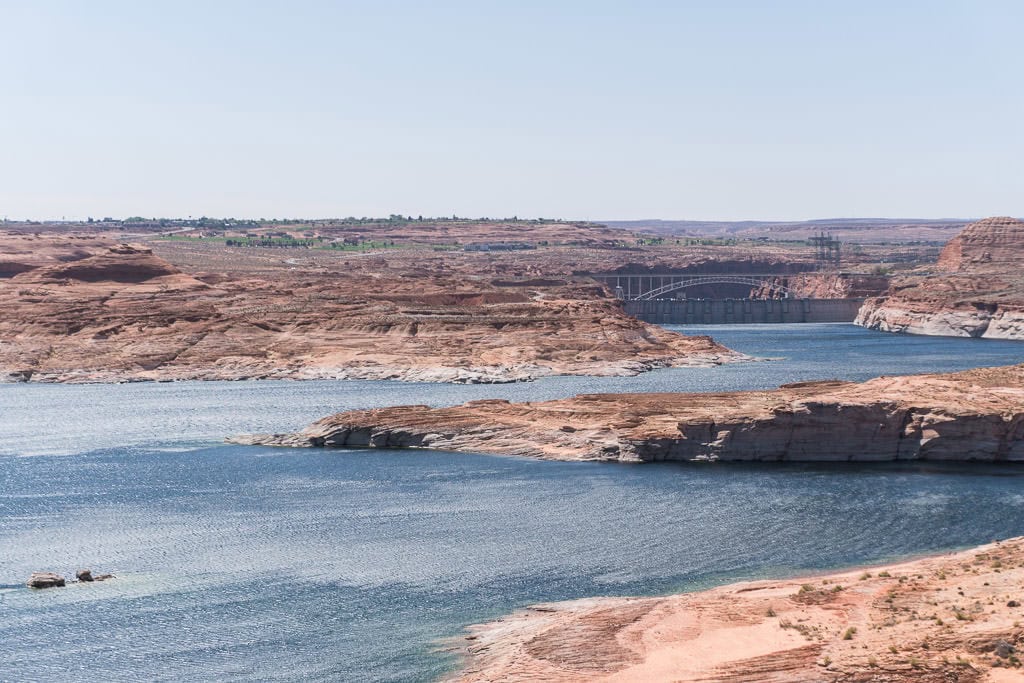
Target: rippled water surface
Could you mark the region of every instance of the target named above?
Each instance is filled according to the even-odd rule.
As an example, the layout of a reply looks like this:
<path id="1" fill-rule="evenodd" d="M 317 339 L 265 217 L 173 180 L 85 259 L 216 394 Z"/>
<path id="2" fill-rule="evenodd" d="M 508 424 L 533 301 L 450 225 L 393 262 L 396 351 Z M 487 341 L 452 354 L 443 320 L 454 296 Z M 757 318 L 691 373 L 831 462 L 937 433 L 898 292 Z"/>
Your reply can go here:
<path id="1" fill-rule="evenodd" d="M 1024 361 L 1022 343 L 885 335 L 843 325 L 681 327 L 687 332 L 710 333 L 737 350 L 784 360 L 706 369 L 664 370 L 633 378 L 553 378 L 529 384 L 464 386 L 362 382 L 259 382 L 64 386 L 4 385 L 0 395 L 0 680 L 432 680 L 455 663 L 436 644 L 472 622 L 495 617 L 526 604 L 598 594 L 652 593 L 698 588 L 741 578 L 788 574 L 950 549 L 1024 533 L 1024 470 L 1003 466 L 910 465 L 850 466 L 623 465 L 542 462 L 466 454 L 388 451 L 295 451 L 222 445 L 219 440 L 232 432 L 292 430 L 335 410 L 412 402 L 441 405 L 488 397 L 535 400 L 595 391 L 694 391 L 771 387 L 783 382 L 830 377 L 858 379 L 899 372 L 938 371 Z M 119 575 L 111 582 L 38 592 L 20 587 L 32 570 L 72 571 L 82 566 Z"/>

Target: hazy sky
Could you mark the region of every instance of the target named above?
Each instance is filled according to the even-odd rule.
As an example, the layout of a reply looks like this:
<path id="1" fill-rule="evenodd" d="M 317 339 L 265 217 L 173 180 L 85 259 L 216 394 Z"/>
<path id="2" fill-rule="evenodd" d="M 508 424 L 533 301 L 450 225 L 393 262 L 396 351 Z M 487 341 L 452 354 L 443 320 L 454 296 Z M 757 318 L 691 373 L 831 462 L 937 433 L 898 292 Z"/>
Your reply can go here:
<path id="1" fill-rule="evenodd" d="M 589 218 L 785 219 L 845 216 L 967 217 L 1024 213 L 1024 1 L 681 1 L 331 2 L 326 0 L 162 2 L 0 0 L 0 217 L 171 216 L 301 217 L 401 214 Z"/>

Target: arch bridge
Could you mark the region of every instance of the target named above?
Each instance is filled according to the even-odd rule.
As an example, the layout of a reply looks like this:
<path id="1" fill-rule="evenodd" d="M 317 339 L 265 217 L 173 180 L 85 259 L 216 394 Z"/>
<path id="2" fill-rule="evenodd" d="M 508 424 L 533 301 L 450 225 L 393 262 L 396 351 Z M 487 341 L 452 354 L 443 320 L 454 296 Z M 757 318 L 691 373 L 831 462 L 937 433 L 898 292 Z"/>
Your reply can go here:
<path id="1" fill-rule="evenodd" d="M 768 298 L 789 298 L 791 291 L 787 286 L 779 282 L 791 276 L 786 274 L 596 274 L 591 277 L 602 282 L 614 291 L 619 298 L 630 300 L 655 300 L 673 292 L 696 286 L 722 284 L 738 284 L 766 290 L 769 294 Z"/>

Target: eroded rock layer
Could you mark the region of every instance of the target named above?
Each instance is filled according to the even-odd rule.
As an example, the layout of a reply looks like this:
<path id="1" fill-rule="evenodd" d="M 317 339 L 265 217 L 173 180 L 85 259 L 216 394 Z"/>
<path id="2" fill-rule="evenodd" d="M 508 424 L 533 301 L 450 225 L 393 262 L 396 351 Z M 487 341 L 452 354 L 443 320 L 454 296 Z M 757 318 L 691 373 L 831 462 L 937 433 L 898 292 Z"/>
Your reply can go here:
<path id="1" fill-rule="evenodd" d="M 209 267 L 185 271 L 143 245 L 118 245 L 91 238 L 85 241 L 34 239 L 19 236 L 6 243 L 6 277 L 0 278 L 4 314 L 0 319 L 0 380 L 84 382 L 143 380 L 282 378 L 355 378 L 466 382 L 520 381 L 553 374 L 630 375 L 657 367 L 712 364 L 744 358 L 703 337 L 687 337 L 632 319 L 608 292 L 590 279 L 565 276 L 542 278 L 495 272 L 485 254 L 459 270 L 427 253 L 401 257 L 395 265 L 382 257 L 328 252 L 215 249 L 194 260 Z M 323 253 L 323 263 L 297 261 L 296 253 Z"/>
<path id="2" fill-rule="evenodd" d="M 863 326 L 884 331 L 931 335 L 960 336 L 1024 340 L 1024 222 L 1011 218 L 990 218 L 971 224 L 947 244 L 931 272 L 900 278 L 894 282 L 885 296 L 869 299 L 861 309 L 856 322 Z"/>
<path id="3" fill-rule="evenodd" d="M 1013 461 L 1024 460 L 1024 365 L 947 374 L 883 377 L 861 383 L 829 381 L 785 385 L 776 390 L 722 393 L 597 394 L 537 403 L 512 403 L 502 400 L 484 400 L 446 408 L 409 406 L 345 412 L 318 421 L 299 433 L 237 437 L 239 443 L 309 447 L 409 447 L 516 455 L 565 460 L 657 461 L 661 460 L 860 461 L 908 459 Z"/>
<path id="4" fill-rule="evenodd" d="M 961 553 L 887 566 L 800 579 L 747 582 L 696 593 L 650 598 L 597 598 L 536 606 L 492 623 L 474 627 L 455 649 L 465 654 L 464 667 L 453 679 L 465 683 L 492 681 L 650 681 L 759 683 L 818 682 L 856 682 L 995 683 L 1022 680 L 1021 661 L 1024 644 L 1024 539 L 1017 538 Z"/>

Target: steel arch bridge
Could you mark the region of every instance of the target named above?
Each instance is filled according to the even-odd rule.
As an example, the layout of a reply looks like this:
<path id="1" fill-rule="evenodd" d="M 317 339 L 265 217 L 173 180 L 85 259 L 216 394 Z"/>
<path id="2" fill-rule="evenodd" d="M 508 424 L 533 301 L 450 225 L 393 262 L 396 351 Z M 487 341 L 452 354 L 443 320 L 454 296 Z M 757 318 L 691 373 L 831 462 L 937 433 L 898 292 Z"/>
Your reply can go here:
<path id="1" fill-rule="evenodd" d="M 671 292 L 695 286 L 714 284 L 731 284 L 750 285 L 751 287 L 766 288 L 773 293 L 788 298 L 790 293 L 789 289 L 783 285 L 765 279 L 735 275 L 708 275 L 706 276 L 697 276 L 663 285 L 633 298 L 637 300 L 645 300 L 656 299 Z"/>
<path id="2" fill-rule="evenodd" d="M 780 274 L 714 274 L 692 275 L 670 275 L 600 274 L 592 276 L 613 289 L 620 298 L 632 300 L 653 300 L 675 291 L 702 285 L 727 284 L 748 285 L 752 288 L 766 289 L 770 294 L 768 298 L 789 298 L 791 293 L 790 289 L 778 281 L 788 276 Z"/>

